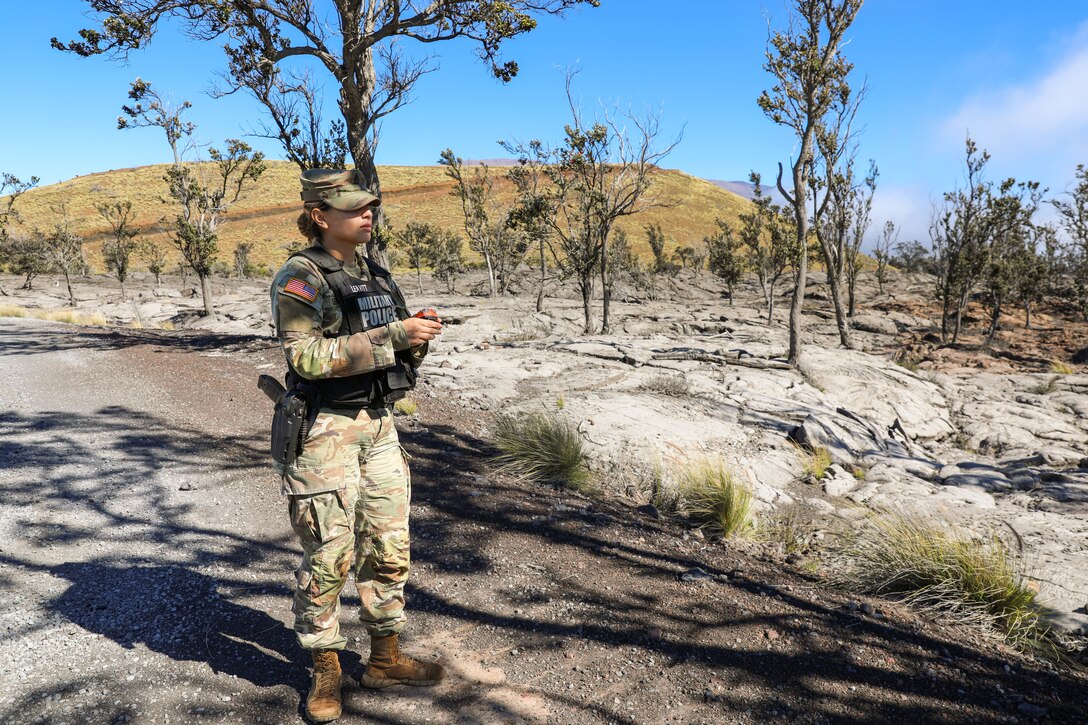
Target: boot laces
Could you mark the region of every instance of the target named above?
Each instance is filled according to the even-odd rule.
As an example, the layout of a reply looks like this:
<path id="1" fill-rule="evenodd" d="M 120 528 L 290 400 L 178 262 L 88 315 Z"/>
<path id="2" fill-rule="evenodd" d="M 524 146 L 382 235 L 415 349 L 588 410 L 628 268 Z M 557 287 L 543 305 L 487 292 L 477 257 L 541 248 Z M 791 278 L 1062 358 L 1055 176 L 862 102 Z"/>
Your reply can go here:
<path id="1" fill-rule="evenodd" d="M 314 695 L 314 699 L 335 698 L 338 690 L 340 670 L 332 670 L 330 671 L 320 671 L 315 673 Z"/>

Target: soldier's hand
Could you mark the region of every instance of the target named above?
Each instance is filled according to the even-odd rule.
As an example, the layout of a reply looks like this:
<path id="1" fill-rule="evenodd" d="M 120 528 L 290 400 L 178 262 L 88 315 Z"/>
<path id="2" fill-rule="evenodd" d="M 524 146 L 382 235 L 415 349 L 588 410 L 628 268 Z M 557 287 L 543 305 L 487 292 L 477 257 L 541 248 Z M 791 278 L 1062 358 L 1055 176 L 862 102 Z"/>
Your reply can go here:
<path id="1" fill-rule="evenodd" d="M 437 336 L 441 334 L 442 329 L 442 325 L 440 321 L 435 321 L 414 317 L 410 317 L 402 321 L 402 323 L 408 335 L 408 340 L 411 347 L 416 347 L 432 340 Z"/>

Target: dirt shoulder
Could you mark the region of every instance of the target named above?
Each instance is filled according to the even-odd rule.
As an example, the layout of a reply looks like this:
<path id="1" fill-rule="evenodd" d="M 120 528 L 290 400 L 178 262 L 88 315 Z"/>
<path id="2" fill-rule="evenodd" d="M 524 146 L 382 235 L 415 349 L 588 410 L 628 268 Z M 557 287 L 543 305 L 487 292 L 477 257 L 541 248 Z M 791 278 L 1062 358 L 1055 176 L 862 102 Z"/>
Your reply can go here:
<path id="1" fill-rule="evenodd" d="M 1018 656 L 991 640 L 878 601 L 850 598 L 787 565 L 698 537 L 678 524 L 639 515 L 624 499 L 594 499 L 511 481 L 493 471 L 487 429 L 491 413 L 465 409 L 422 385 L 419 419 L 401 419 L 401 433 L 413 460 L 413 574 L 409 591 L 408 650 L 444 657 L 452 677 L 436 689 L 369 692 L 349 683 L 344 722 L 821 722 L 1083 722 L 1085 681 Z M 257 372 L 280 371 L 279 351 L 260 338 L 84 329 L 30 320 L 1 320 L 0 350 L 6 375 L 0 444 L 0 588 L 5 636 L 0 643 L 0 720 L 7 722 L 297 722 L 308 679 L 304 659 L 288 627 L 290 580 L 298 555 L 263 448 L 269 405 L 253 385 Z M 357 596 L 345 593 L 343 619 L 353 652 L 345 658 L 349 674 L 358 675 L 366 637 L 355 617 Z"/>

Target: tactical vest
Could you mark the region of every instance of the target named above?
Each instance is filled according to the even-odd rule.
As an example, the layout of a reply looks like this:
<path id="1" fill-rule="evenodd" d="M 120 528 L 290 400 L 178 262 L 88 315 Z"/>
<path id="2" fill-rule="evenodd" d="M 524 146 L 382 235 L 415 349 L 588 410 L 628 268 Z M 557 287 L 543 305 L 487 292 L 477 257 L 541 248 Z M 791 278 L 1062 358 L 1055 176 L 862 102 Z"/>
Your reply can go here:
<path id="1" fill-rule="evenodd" d="M 342 318 L 339 330 L 324 333 L 327 338 L 354 334 L 383 326 L 409 316 L 404 299 L 393 283 L 389 272 L 368 259 L 364 260 L 370 274 L 369 280 L 352 276 L 344 268 L 344 264 L 320 246 L 313 246 L 291 255 L 305 257 L 318 267 L 340 306 Z M 303 382 L 318 389 L 321 407 L 362 409 L 385 407 L 402 398 L 415 386 L 416 376 L 409 351 L 396 351 L 394 365 L 374 372 L 345 377 L 304 380 L 290 370 L 288 382 L 292 384 Z"/>

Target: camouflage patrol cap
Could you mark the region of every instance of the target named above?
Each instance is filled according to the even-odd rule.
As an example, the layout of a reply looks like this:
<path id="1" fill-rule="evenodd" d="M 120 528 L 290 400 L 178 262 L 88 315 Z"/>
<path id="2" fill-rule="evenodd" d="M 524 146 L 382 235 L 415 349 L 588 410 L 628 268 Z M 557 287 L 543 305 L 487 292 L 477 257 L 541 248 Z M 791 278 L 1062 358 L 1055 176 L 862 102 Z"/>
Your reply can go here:
<path id="1" fill-rule="evenodd" d="M 311 169 L 303 172 L 300 178 L 302 187 L 301 198 L 304 202 L 311 203 L 323 202 L 333 208 L 343 211 L 353 211 L 372 204 L 379 204 L 380 200 L 363 186 L 361 177 L 356 170 Z"/>

